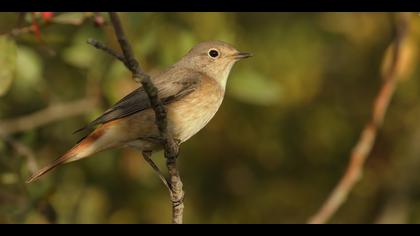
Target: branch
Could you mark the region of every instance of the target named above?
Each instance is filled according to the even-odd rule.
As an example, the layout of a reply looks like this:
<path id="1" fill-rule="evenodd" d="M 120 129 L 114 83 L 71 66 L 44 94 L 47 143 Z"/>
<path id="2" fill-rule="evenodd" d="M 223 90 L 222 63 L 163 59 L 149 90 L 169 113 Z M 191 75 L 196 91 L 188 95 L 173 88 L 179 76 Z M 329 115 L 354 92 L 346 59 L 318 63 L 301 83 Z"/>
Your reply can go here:
<path id="1" fill-rule="evenodd" d="M 374 145 L 378 130 L 382 125 L 383 121 L 391 99 L 396 88 L 398 76 L 397 69 L 399 62 L 401 45 L 404 38 L 406 37 L 408 29 L 408 17 L 404 14 L 396 15 L 394 40 L 390 43 L 393 48 L 391 62 L 385 73 L 382 77 L 383 84 L 374 102 L 372 110 L 372 115 L 370 121 L 366 124 L 356 145 L 353 149 L 350 158 L 350 162 L 346 171 L 337 185 L 328 198 L 316 214 L 310 218 L 309 223 L 314 224 L 321 224 L 327 222 L 338 209 L 345 201 L 349 193 L 357 182 L 361 179 L 362 171 L 365 163 Z M 385 54 L 384 61 L 386 58 Z"/>
<path id="2" fill-rule="evenodd" d="M 172 205 L 172 222 L 178 224 L 182 223 L 184 206 L 183 201 L 184 193 L 182 188 L 182 184 L 176 164 L 176 159 L 179 152 L 179 145 L 173 138 L 167 127 L 167 113 L 165 108 L 158 96 L 158 90 L 154 85 L 149 75 L 144 72 L 135 58 L 130 44 L 125 35 L 118 15 L 114 12 L 110 12 L 109 15 L 117 38 L 122 51 L 122 55 L 109 48 L 103 44 L 91 39 L 87 41 L 90 44 L 108 53 L 124 63 L 124 64 L 132 73 L 134 80 L 141 83 L 150 100 L 151 106 L 155 113 L 156 118 L 155 122 L 159 130 L 161 139 L 163 144 L 167 167 L 170 177 L 168 181 Z"/>
<path id="3" fill-rule="evenodd" d="M 89 44 L 100 50 L 102 50 L 107 53 L 116 58 L 122 62 L 128 67 L 128 65 L 126 62 L 124 55 L 120 54 L 122 53 L 117 52 L 112 49 L 108 47 L 104 44 L 94 39 L 88 39 L 87 42 Z"/>
<path id="4" fill-rule="evenodd" d="M 93 98 L 85 98 L 80 100 L 71 102 L 51 105 L 46 108 L 28 115 L 24 115 L 24 116 L 7 120 L 0 121 L 0 135 L 5 136 L 24 131 L 31 130 L 40 126 L 59 120 L 69 117 L 78 115 L 90 112 L 92 108 L 97 104 L 97 100 Z"/>

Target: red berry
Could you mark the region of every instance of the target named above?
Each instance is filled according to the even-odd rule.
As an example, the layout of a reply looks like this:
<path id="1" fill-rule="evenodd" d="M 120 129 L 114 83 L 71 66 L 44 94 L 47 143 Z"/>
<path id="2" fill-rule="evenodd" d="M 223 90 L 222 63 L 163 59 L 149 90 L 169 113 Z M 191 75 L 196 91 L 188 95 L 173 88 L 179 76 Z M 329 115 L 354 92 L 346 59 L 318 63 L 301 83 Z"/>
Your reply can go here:
<path id="1" fill-rule="evenodd" d="M 54 16 L 54 12 L 41 12 L 41 17 L 42 17 L 44 21 L 50 21 L 53 16 Z"/>

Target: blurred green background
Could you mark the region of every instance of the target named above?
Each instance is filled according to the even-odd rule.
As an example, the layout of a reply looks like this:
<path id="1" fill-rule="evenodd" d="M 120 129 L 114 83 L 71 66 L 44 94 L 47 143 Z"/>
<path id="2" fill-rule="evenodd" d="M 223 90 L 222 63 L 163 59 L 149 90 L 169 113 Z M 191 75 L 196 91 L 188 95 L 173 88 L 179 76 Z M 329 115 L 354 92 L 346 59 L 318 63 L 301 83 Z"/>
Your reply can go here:
<path id="1" fill-rule="evenodd" d="M 121 13 L 121 20 L 138 58 L 147 72 L 153 74 L 177 61 L 194 45 L 205 40 L 222 40 L 230 43 L 240 50 L 254 52 L 254 57 L 236 64 L 231 72 L 223 105 L 209 125 L 181 147 L 179 166 L 186 194 L 184 222 L 189 223 L 303 223 L 317 211 L 344 171 L 351 151 L 371 113 L 371 106 L 381 84 L 380 77 L 384 54 L 392 39 L 394 14 L 388 13 Z M 55 104 L 69 103 L 94 95 L 99 102 L 79 113 L 35 128 L 11 134 L 0 142 L 0 223 L 170 223 L 171 213 L 168 193 L 157 177 L 136 151 L 130 149 L 110 150 L 59 168 L 34 184 L 26 185 L 23 181 L 31 174 L 30 159 L 39 167 L 57 158 L 72 146 L 81 137 L 71 133 L 87 123 L 137 86 L 130 74 L 120 62 L 86 44 L 88 38 L 98 39 L 114 48 L 118 48 L 111 25 L 95 26 L 93 18 L 108 20 L 107 14 L 94 16 L 90 13 L 59 13 L 47 22 L 39 15 L 33 15 L 40 26 L 40 33 L 20 33 L 10 37 L 3 34 L 32 23 L 31 13 L 19 20 L 19 13 L 0 13 L 0 123 L 33 113 Z M 419 75 L 420 15 L 412 13 L 409 20 L 410 30 L 404 43 L 399 76 L 400 82 L 373 150 L 366 165 L 362 181 L 354 188 L 345 204 L 332 219 L 331 223 L 420 223 L 420 84 Z M 158 152 L 153 158 L 165 169 L 163 154 Z M 19 151 L 19 144 L 28 152 Z"/>

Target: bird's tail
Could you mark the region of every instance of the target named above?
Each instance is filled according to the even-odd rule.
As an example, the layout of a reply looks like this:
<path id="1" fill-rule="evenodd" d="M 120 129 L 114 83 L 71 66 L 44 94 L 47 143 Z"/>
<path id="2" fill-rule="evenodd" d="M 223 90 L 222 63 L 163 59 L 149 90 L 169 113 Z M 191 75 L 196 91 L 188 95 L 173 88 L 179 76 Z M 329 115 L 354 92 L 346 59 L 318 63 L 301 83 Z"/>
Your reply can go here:
<path id="1" fill-rule="evenodd" d="M 103 140 L 104 130 L 100 129 L 97 129 L 85 138 L 80 141 L 80 142 L 58 159 L 54 161 L 45 167 L 41 169 L 27 179 L 26 183 L 30 183 L 37 180 L 42 176 L 56 167 L 60 165 L 81 159 L 91 155 L 104 149 L 104 146 L 102 140 Z"/>

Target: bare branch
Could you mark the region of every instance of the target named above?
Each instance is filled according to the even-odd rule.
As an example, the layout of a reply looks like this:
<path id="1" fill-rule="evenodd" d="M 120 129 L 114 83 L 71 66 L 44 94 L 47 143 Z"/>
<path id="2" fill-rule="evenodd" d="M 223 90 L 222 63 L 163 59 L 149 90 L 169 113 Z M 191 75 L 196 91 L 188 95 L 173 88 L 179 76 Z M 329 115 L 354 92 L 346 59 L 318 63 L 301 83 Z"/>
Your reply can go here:
<path id="1" fill-rule="evenodd" d="M 319 210 L 309 221 L 309 223 L 316 224 L 321 224 L 327 222 L 331 217 L 345 201 L 349 193 L 357 182 L 361 179 L 362 171 L 365 163 L 373 147 L 378 130 L 382 124 L 391 99 L 395 90 L 397 82 L 397 67 L 400 56 L 400 50 L 403 39 L 406 37 L 408 29 L 408 17 L 405 13 L 396 16 L 394 41 L 391 44 L 393 48 L 392 60 L 387 70 L 382 79 L 383 84 L 374 102 L 372 110 L 372 115 L 370 120 L 366 125 L 362 132 L 360 137 L 350 156 L 350 162 L 345 173 L 328 198 Z"/>
<path id="2" fill-rule="evenodd" d="M 110 12 L 109 15 L 117 38 L 122 51 L 127 63 L 127 68 L 132 72 L 135 77 L 135 78 L 139 78 L 140 80 L 144 80 L 148 75 L 144 73 L 140 66 L 138 62 L 135 58 L 130 44 L 127 39 L 123 31 L 123 29 L 120 20 L 116 12 Z"/>
<path id="3" fill-rule="evenodd" d="M 131 71 L 136 82 L 140 82 L 148 96 L 153 110 L 154 110 L 156 119 L 155 122 L 159 130 L 164 149 L 169 175 L 169 183 L 173 214 L 172 217 L 172 222 L 178 224 L 182 223 L 184 206 L 183 203 L 184 193 L 182 187 L 182 182 L 175 162 L 179 152 L 179 145 L 173 138 L 167 127 L 167 116 L 166 110 L 158 95 L 158 90 L 154 85 L 149 75 L 144 72 L 135 58 L 133 53 L 132 48 L 125 35 L 118 15 L 114 12 L 110 12 L 109 15 L 124 58 L 121 58 L 120 54 L 114 52 L 102 44 L 95 43 L 100 46 L 98 48 L 105 51 L 123 62 L 127 68 Z M 160 178 L 164 177 L 160 173 Z"/>
<path id="4" fill-rule="evenodd" d="M 87 43 L 93 46 L 98 49 L 102 50 L 121 61 L 122 62 L 127 66 L 128 66 L 125 60 L 125 56 L 118 52 L 108 47 L 104 44 L 94 39 L 91 39 L 91 38 L 87 40 Z"/>

